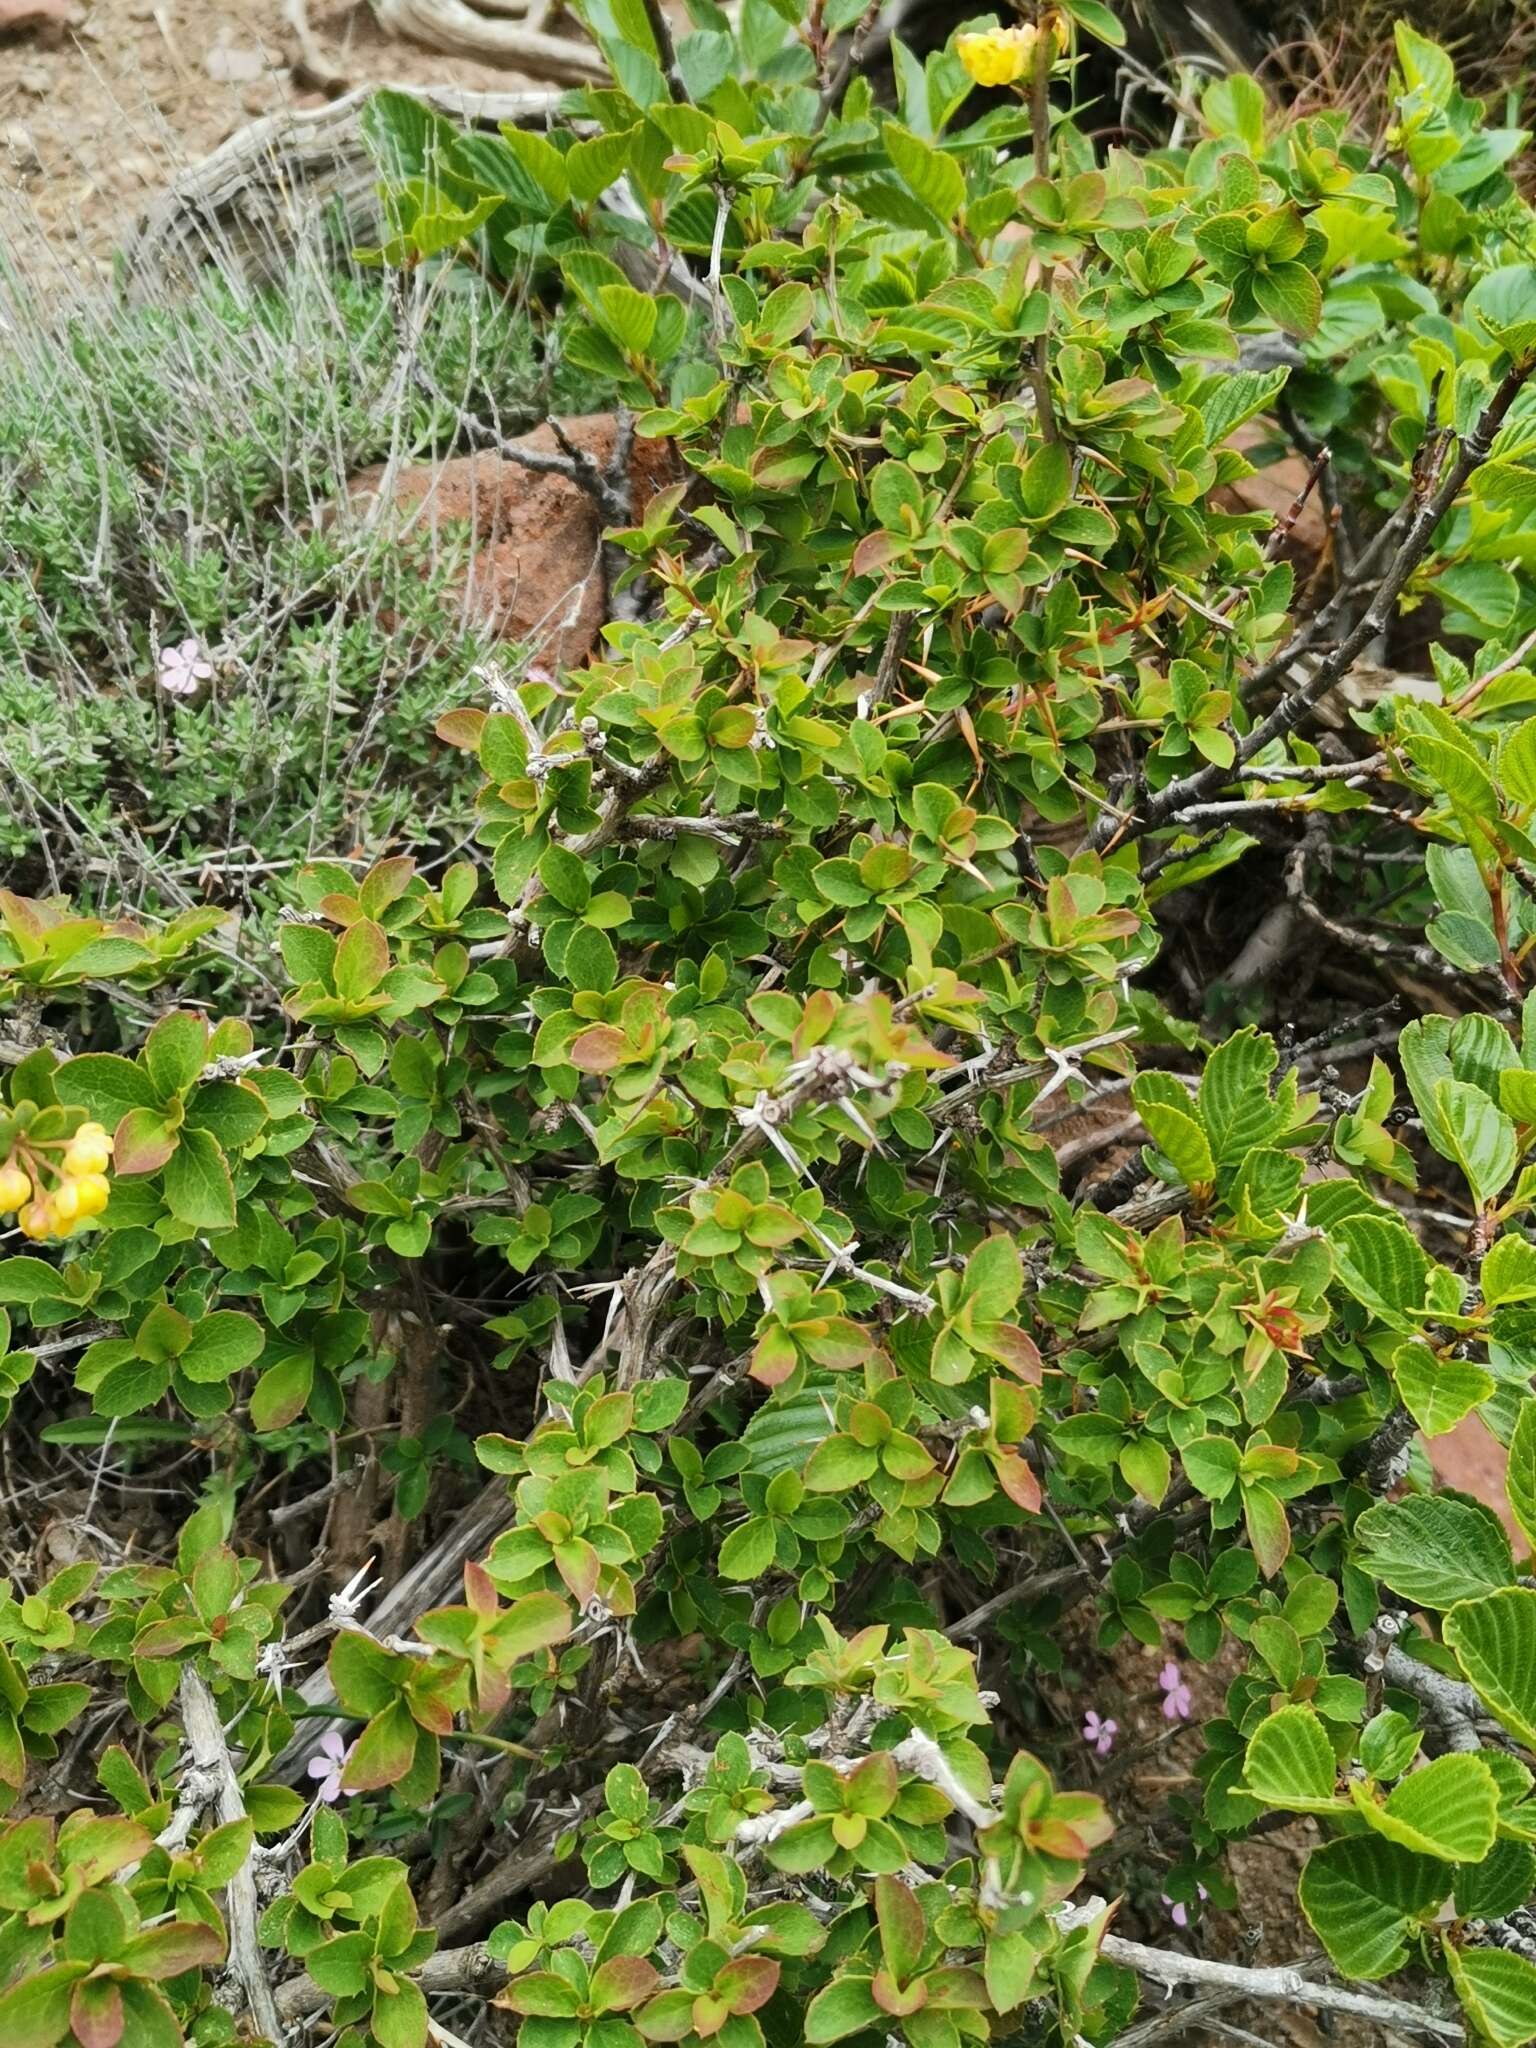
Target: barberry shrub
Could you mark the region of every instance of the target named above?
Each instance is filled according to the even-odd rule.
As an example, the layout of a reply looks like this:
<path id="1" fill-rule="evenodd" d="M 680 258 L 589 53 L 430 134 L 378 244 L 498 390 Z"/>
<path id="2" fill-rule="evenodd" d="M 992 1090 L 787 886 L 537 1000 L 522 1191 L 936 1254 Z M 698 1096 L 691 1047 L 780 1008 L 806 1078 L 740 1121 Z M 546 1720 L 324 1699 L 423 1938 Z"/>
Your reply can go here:
<path id="1" fill-rule="evenodd" d="M 555 678 L 485 668 L 437 730 L 479 792 L 474 840 L 298 874 L 272 969 L 283 1010 L 212 1016 L 187 1001 L 211 919 L 112 920 L 1 892 L 6 1081 L 0 1185 L 30 1242 L 0 1260 L 7 1490 L 60 1505 L 52 1536 L 0 1602 L 0 2034 L 16 2048 L 328 2039 L 365 2048 L 511 2039 L 533 2048 L 1148 2040 L 1174 1986 L 1510 2048 L 1536 2037 L 1536 1588 L 1535 997 L 1536 601 L 1525 573 L 1536 494 L 1536 220 L 1508 173 L 1524 140 L 1460 94 L 1446 53 L 1404 28 L 1381 132 L 1273 107 L 1252 79 L 1219 79 L 1144 153 L 1106 142 L 1082 87 L 1084 49 L 1119 32 L 1097 0 L 894 63 L 896 108 L 879 107 L 856 62 L 872 20 L 853 5 L 698 4 L 676 43 L 659 12 L 590 0 L 614 85 L 573 95 L 550 133 L 464 136 L 398 96 L 373 106 L 391 213 L 381 259 L 493 297 L 516 278 L 561 307 L 569 362 L 614 386 L 673 474 L 648 501 L 566 455 L 608 511 L 611 623 L 600 661 Z M 1302 1859 L 1293 1947 L 1242 1943 L 1228 1849 L 1279 1826 Z M 1436 1484 L 1423 1447 L 1470 1419 L 1508 1449 L 1508 1515 Z M 1255 458 L 1293 447 L 1307 471 L 1291 513 L 1248 509 Z M 1290 541 L 1310 503 L 1323 539 L 1299 573 Z"/>

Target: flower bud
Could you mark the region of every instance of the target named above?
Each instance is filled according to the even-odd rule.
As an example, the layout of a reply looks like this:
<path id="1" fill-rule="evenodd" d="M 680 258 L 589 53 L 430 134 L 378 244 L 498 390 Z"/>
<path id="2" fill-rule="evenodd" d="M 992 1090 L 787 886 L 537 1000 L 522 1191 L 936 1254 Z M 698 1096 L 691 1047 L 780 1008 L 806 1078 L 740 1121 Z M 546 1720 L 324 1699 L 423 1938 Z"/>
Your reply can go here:
<path id="1" fill-rule="evenodd" d="M 7 1214 L 19 1209 L 30 1200 L 32 1192 L 31 1181 L 26 1173 L 14 1164 L 8 1164 L 0 1169 L 0 1214 Z"/>

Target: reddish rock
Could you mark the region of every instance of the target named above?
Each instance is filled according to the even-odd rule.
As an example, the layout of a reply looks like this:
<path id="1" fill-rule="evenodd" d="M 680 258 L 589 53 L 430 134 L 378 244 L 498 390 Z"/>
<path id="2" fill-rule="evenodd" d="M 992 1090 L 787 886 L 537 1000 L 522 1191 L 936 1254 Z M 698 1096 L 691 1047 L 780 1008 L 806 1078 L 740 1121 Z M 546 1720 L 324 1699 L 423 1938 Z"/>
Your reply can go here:
<path id="1" fill-rule="evenodd" d="M 607 615 L 599 546 L 602 525 L 593 498 L 567 477 L 530 471 L 513 459 L 491 452 L 402 469 L 389 492 L 391 507 L 410 531 L 462 523 L 472 531 L 472 552 L 463 592 L 468 612 L 499 637 L 532 645 L 546 660 L 570 668 L 588 659 Z M 668 444 L 636 438 L 629 466 L 635 519 L 670 476 Z M 568 441 L 604 466 L 611 460 L 616 429 L 613 415 L 589 415 L 560 422 Z M 382 464 L 355 476 L 348 497 L 359 507 L 378 497 L 386 471 Z M 542 454 L 561 452 L 547 423 L 510 444 Z"/>
<path id="2" fill-rule="evenodd" d="M 0 34 L 34 30 L 51 40 L 58 41 L 67 28 L 75 25 L 83 18 L 73 0 L 0 0 Z"/>
<path id="3" fill-rule="evenodd" d="M 1468 1417 L 1445 1434 L 1426 1442 L 1426 1449 L 1432 1469 L 1441 1483 L 1471 1496 L 1492 1509 L 1499 1516 L 1511 1538 L 1517 1558 L 1523 1556 L 1528 1546 L 1510 1511 L 1507 1496 L 1507 1453 L 1475 1415 Z"/>

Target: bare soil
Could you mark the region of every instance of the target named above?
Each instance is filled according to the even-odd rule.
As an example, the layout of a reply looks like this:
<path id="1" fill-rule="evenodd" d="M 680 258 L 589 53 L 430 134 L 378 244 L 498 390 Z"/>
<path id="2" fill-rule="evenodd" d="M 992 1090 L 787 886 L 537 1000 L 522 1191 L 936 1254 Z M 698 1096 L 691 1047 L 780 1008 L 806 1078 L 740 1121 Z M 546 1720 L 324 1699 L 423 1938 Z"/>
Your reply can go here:
<path id="1" fill-rule="evenodd" d="M 14 0 L 0 0 L 0 256 L 9 244 L 35 276 L 55 265 L 75 275 L 111 276 L 113 255 L 140 212 L 177 170 L 206 156 L 244 124 L 289 106 L 318 106 L 327 97 L 297 70 L 298 52 L 280 0 L 68 0 L 75 26 L 3 27 Z M 325 60 L 348 85 L 437 83 L 505 92 L 541 83 L 506 68 L 436 54 L 380 30 L 365 0 L 310 0 L 310 23 Z"/>

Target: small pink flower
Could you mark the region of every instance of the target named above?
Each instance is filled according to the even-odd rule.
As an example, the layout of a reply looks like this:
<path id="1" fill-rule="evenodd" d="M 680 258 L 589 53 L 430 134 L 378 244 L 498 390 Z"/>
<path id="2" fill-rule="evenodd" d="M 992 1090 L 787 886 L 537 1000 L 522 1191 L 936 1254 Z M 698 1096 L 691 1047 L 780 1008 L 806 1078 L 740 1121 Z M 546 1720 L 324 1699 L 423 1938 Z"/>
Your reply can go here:
<path id="1" fill-rule="evenodd" d="M 335 1803 L 343 1794 L 342 1773 L 351 1748 L 335 1731 L 328 1731 L 321 1738 L 319 1746 L 320 1753 L 310 1760 L 307 1769 L 309 1777 L 322 1781 L 317 1785 L 317 1798 L 328 1804 Z"/>
<path id="2" fill-rule="evenodd" d="M 1190 1909 L 1182 1902 L 1176 1902 L 1166 1893 L 1161 1893 L 1161 1899 L 1163 1904 L 1170 1909 L 1170 1916 L 1174 1925 L 1182 1930 L 1188 1927 L 1190 1919 Z M 1209 1895 L 1204 1885 L 1197 1884 L 1198 1899 L 1202 1904 L 1208 1899 Z"/>
<path id="3" fill-rule="evenodd" d="M 199 641 L 191 636 L 177 646 L 161 648 L 159 655 L 159 682 L 162 689 L 174 697 L 188 698 L 195 695 L 201 683 L 212 678 L 214 671 Z"/>
<path id="4" fill-rule="evenodd" d="M 1093 1748 L 1098 1757 L 1107 1757 L 1111 1752 L 1118 1729 L 1118 1723 L 1112 1718 L 1101 1718 L 1095 1710 L 1089 1709 L 1086 1713 L 1082 1729 L 1082 1739 Z"/>
<path id="5" fill-rule="evenodd" d="M 1165 1695 L 1162 1705 L 1162 1715 L 1172 1721 L 1191 1718 L 1193 1710 L 1192 1694 L 1177 1662 L 1169 1658 L 1159 1674 L 1159 1684 Z"/>

